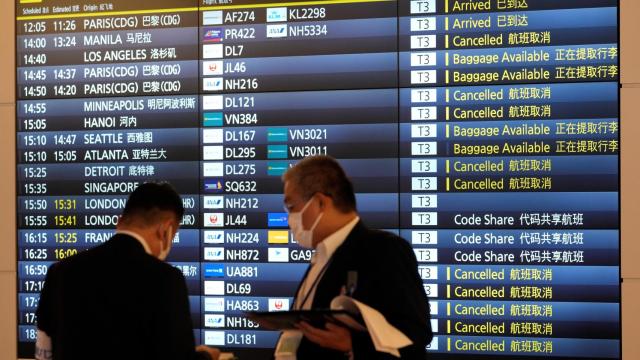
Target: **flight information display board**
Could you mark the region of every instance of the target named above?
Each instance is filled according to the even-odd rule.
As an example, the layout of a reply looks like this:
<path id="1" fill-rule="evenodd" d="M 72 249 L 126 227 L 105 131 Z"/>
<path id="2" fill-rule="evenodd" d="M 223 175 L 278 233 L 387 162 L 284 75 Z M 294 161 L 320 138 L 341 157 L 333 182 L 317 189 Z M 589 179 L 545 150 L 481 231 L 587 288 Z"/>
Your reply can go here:
<path id="1" fill-rule="evenodd" d="M 181 192 L 186 212 L 168 260 L 186 275 L 196 342 L 231 350 L 243 359 L 269 359 L 278 336 L 241 316 L 244 310 L 287 310 L 313 251 L 298 247 L 287 228 L 287 214 L 283 212 L 281 175 L 300 158 L 324 153 L 338 158 L 354 182 L 361 217 L 369 226 L 396 232 L 412 244 L 430 301 L 434 339 L 429 348 L 431 359 L 620 359 L 619 150 L 619 94 L 618 1 L 610 0 L 333 0 L 322 1 L 188 0 L 125 1 L 17 0 L 17 69 L 18 325 L 19 357 L 33 357 L 38 298 L 49 265 L 109 240 L 128 193 L 147 180 L 169 181 Z"/>

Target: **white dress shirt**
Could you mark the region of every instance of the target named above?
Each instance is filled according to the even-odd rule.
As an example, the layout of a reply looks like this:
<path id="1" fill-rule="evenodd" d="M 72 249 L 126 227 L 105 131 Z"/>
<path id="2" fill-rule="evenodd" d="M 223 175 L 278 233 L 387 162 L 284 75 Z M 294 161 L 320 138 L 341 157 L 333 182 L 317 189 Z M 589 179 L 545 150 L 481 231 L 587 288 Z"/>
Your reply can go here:
<path id="1" fill-rule="evenodd" d="M 327 265 L 337 248 L 341 246 L 360 219 L 357 215 L 353 220 L 329 236 L 319 243 L 311 260 L 311 267 L 296 296 L 296 302 L 293 307 L 296 309 L 311 309 L 317 286 L 325 270 Z"/>

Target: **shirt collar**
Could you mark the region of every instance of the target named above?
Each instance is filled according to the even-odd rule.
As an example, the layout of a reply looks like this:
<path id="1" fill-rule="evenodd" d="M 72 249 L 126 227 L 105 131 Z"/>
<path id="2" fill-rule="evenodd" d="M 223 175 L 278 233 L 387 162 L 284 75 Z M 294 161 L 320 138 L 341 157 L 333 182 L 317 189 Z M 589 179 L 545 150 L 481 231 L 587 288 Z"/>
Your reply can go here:
<path id="1" fill-rule="evenodd" d="M 137 240 L 143 247 L 146 253 L 153 256 L 149 247 L 147 243 L 143 237 L 139 234 L 135 232 L 126 230 L 118 230 L 117 229 L 116 234 L 120 234 L 129 236 Z"/>
<path id="2" fill-rule="evenodd" d="M 321 242 L 317 245 L 316 251 L 312 260 L 314 263 L 319 260 L 325 261 L 331 258 L 331 257 L 338 247 L 340 247 L 354 227 L 359 222 L 360 218 L 357 215 L 354 219 L 338 230 L 327 237 Z"/>

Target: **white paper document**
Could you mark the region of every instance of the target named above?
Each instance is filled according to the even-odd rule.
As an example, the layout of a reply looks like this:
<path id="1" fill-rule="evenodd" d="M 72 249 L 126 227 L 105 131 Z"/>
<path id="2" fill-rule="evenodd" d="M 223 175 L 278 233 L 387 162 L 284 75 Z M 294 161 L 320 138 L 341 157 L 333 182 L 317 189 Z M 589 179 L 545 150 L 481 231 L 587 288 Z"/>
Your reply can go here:
<path id="1" fill-rule="evenodd" d="M 388 353 L 400 358 L 399 349 L 411 345 L 412 341 L 400 331 L 389 323 L 381 313 L 373 308 L 348 296 L 338 296 L 331 301 L 330 308 L 333 310 L 344 310 L 350 313 L 361 315 L 365 323 L 368 332 L 377 351 Z"/>

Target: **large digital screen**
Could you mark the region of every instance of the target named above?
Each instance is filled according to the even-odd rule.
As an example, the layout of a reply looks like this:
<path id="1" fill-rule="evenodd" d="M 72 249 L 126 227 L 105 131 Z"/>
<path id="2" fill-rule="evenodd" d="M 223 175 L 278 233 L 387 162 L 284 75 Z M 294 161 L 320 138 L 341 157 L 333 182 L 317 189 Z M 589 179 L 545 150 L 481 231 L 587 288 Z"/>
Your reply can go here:
<path id="1" fill-rule="evenodd" d="M 264 330 L 242 316 L 244 310 L 287 310 L 312 253 L 299 247 L 287 229 L 287 214 L 283 212 L 281 175 L 300 158 L 325 153 L 337 158 L 354 181 L 361 218 L 370 226 L 398 233 L 412 245 L 430 302 L 434 341 L 428 346 L 431 359 L 620 359 L 619 160 L 619 95 L 618 2 L 613 0 L 348 0 L 306 1 L 212 0 L 96 0 L 16 0 L 17 64 L 18 333 L 19 357 L 33 357 L 37 303 L 48 265 L 109 240 L 128 195 L 137 185 L 150 180 L 169 181 L 180 191 L 187 210 L 168 261 L 184 273 L 189 291 L 196 342 L 220 347 L 248 360 L 270 359 L 279 333 Z"/>

